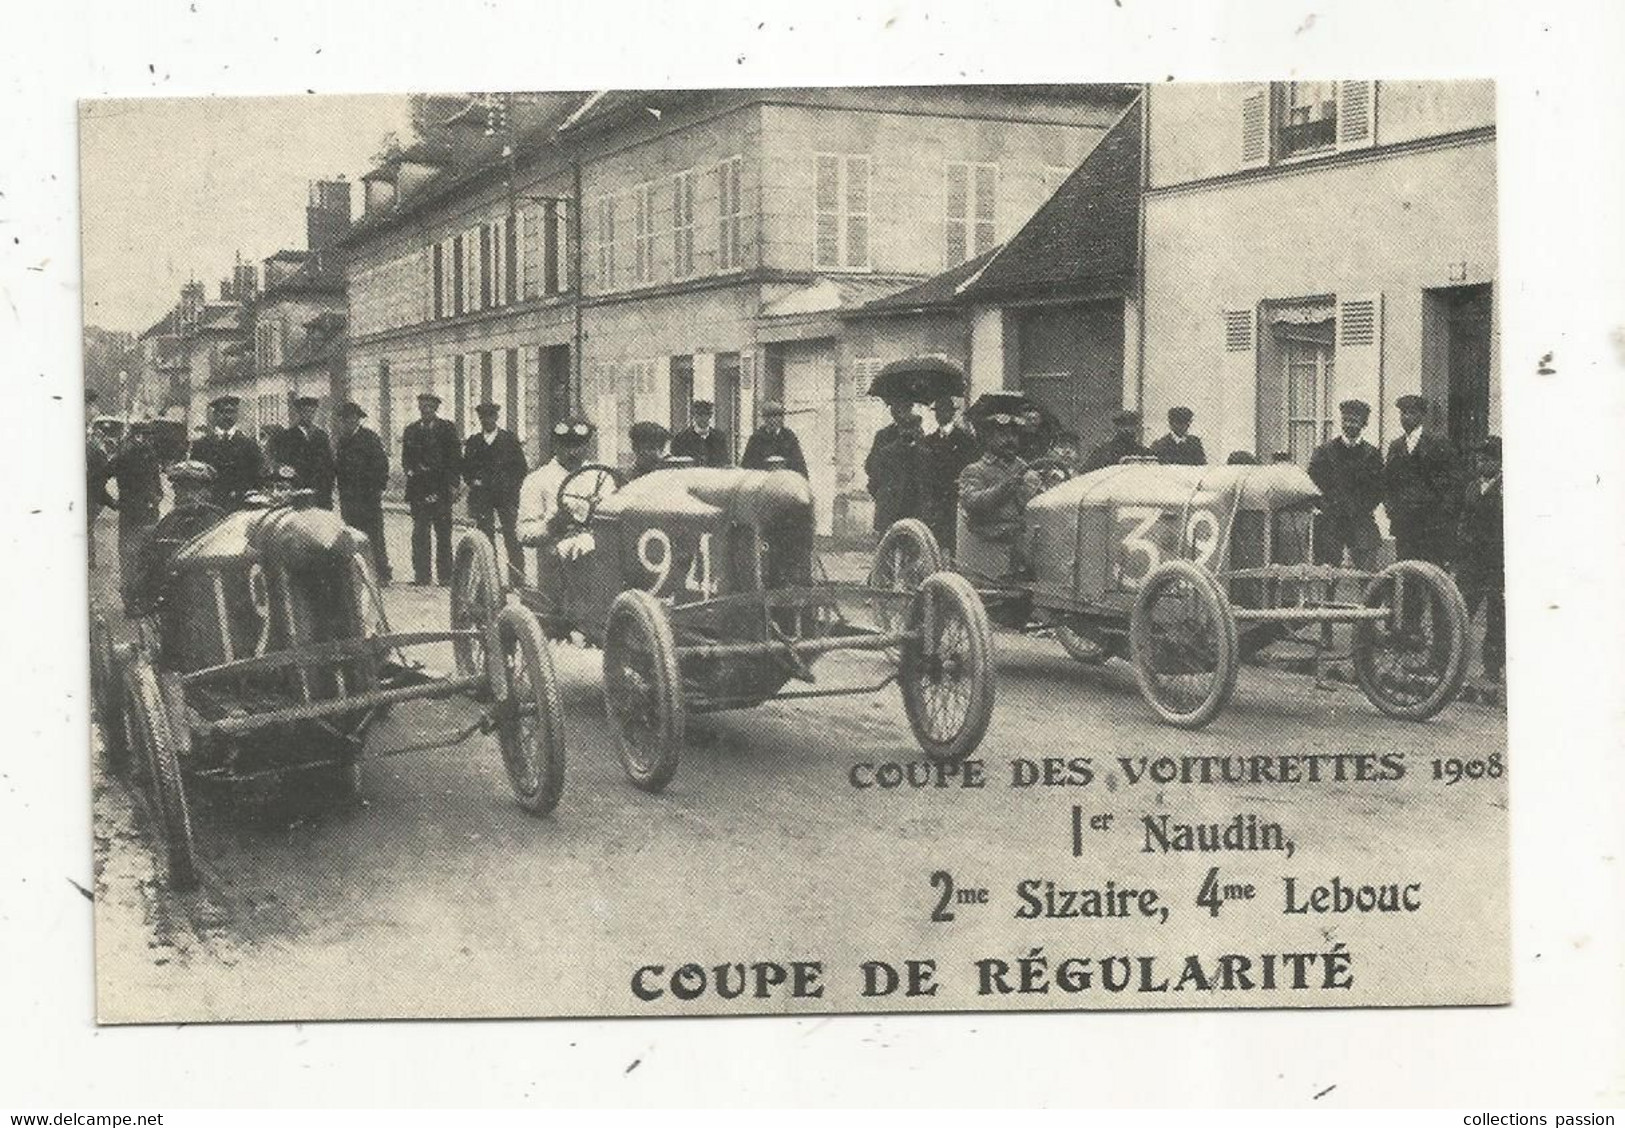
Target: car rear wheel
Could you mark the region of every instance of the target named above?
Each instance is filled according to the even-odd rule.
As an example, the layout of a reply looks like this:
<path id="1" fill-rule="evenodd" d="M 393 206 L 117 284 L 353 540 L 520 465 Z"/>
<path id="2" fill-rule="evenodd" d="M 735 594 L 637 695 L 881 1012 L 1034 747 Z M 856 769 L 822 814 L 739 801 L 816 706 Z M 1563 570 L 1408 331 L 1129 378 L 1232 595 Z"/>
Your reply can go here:
<path id="1" fill-rule="evenodd" d="M 1400 719 L 1424 721 L 1435 715 L 1458 696 L 1467 673 L 1468 619 L 1465 603 L 1455 583 L 1436 565 L 1420 560 L 1403 560 L 1390 565 L 1368 583 L 1362 600 L 1367 607 L 1385 609 L 1389 614 L 1381 620 L 1363 620 L 1355 623 L 1353 654 L 1356 678 L 1366 696 L 1381 712 Z"/>
<path id="2" fill-rule="evenodd" d="M 1159 566 L 1143 582 L 1130 615 L 1130 645 L 1135 674 L 1143 697 L 1162 721 L 1193 730 L 1210 722 L 1233 693 L 1239 665 L 1238 634 L 1234 615 L 1221 588 L 1209 571 L 1187 560 L 1171 560 Z"/>
<path id="3" fill-rule="evenodd" d="M 562 794 L 565 770 L 565 738 L 558 684 L 546 639 L 532 612 L 512 603 L 502 608 L 496 620 L 496 640 L 506 673 L 505 695 L 499 707 L 498 737 L 510 783 L 520 806 L 534 815 L 545 815 L 553 809 Z"/>
<path id="4" fill-rule="evenodd" d="M 457 672 L 464 677 L 483 673 L 487 670 L 484 638 L 489 627 L 496 619 L 502 603 L 502 590 L 493 547 L 487 538 L 477 530 L 464 533 L 456 544 L 450 605 L 451 629 L 478 631 L 478 638 L 454 640 L 453 646 Z"/>
<path id="5" fill-rule="evenodd" d="M 906 625 L 911 637 L 902 645 L 899 682 L 909 723 L 922 750 L 934 761 L 959 761 L 975 751 L 990 722 L 994 703 L 991 626 L 980 598 L 966 579 L 952 572 L 937 572 L 925 578 L 915 595 Z"/>
<path id="6" fill-rule="evenodd" d="M 152 666 L 144 658 L 137 658 L 126 668 L 125 697 L 134 751 L 145 760 L 164 840 L 170 885 L 177 890 L 190 889 L 197 884 L 197 867 L 189 812 L 175 739 L 171 730 L 170 719 Z"/>
<path id="7" fill-rule="evenodd" d="M 647 591 L 631 590 L 621 593 L 612 604 L 606 620 L 603 647 L 603 688 L 607 717 L 614 732 L 623 766 L 630 781 L 646 791 L 659 792 L 677 773 L 685 726 L 685 709 L 681 694 L 682 683 L 670 620 L 663 605 Z"/>

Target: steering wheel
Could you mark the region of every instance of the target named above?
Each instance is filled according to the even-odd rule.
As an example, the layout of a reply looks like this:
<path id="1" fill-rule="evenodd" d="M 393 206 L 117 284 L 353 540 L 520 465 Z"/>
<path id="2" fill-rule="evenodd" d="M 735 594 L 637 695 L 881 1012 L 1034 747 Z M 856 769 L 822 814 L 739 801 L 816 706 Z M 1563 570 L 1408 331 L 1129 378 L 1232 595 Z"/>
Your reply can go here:
<path id="1" fill-rule="evenodd" d="M 1068 461 L 1053 457 L 1039 457 L 1029 462 L 1029 469 L 1039 474 L 1046 490 L 1069 480 L 1077 474 L 1077 468 Z"/>
<path id="2" fill-rule="evenodd" d="M 585 528 L 591 521 L 599 505 L 623 485 L 623 477 L 617 469 L 602 463 L 588 462 L 570 472 L 561 482 L 557 492 L 555 512 L 568 520 L 572 528 Z"/>

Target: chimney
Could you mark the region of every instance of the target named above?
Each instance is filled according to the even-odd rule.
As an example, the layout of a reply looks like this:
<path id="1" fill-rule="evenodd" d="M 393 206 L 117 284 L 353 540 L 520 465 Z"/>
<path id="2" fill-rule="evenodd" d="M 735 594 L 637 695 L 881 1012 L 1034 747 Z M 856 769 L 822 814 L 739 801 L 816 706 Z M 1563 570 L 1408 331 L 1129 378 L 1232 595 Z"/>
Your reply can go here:
<path id="1" fill-rule="evenodd" d="M 330 181 L 315 181 L 310 184 L 307 211 L 307 248 L 312 251 L 320 251 L 335 245 L 347 230 L 350 222 L 351 184 L 342 178 Z"/>
<path id="2" fill-rule="evenodd" d="M 250 302 L 256 297 L 258 289 L 257 272 L 254 262 L 239 262 L 234 266 L 233 279 L 233 285 L 236 299 L 245 302 Z"/>
<path id="3" fill-rule="evenodd" d="M 196 281 L 190 281 L 181 287 L 180 314 L 180 329 L 183 334 L 189 333 L 196 328 L 204 303 L 205 295 L 203 283 Z"/>

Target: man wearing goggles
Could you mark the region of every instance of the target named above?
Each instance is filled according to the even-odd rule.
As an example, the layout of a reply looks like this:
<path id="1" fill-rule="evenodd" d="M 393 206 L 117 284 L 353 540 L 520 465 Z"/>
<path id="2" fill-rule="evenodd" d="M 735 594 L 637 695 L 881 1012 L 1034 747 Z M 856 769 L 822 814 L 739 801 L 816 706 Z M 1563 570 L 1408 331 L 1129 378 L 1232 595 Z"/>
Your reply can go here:
<path id="1" fill-rule="evenodd" d="M 552 430 L 555 453 L 553 458 L 530 473 L 521 485 L 518 507 L 518 536 L 521 544 L 539 548 L 539 568 L 545 568 L 548 549 L 565 559 L 575 559 L 591 551 L 594 546 L 591 533 L 572 530 L 572 516 L 558 507 L 558 492 L 567 477 L 586 462 L 589 443 L 595 433 L 595 426 L 584 418 L 573 416 L 555 424 Z"/>

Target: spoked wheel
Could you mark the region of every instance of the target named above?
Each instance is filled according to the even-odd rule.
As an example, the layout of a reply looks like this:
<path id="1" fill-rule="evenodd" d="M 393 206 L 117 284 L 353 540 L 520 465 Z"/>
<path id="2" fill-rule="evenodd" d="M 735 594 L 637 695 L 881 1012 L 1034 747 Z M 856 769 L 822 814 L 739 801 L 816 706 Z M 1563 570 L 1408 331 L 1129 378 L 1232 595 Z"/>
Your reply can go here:
<path id="1" fill-rule="evenodd" d="M 905 518 L 892 524 L 883 535 L 873 555 L 869 583 L 869 587 L 881 590 L 912 593 L 919 589 L 929 575 L 942 571 L 946 566 L 945 558 L 933 533 L 923 521 L 913 518 Z M 874 608 L 878 627 L 884 632 L 895 630 L 897 617 L 890 602 L 876 599 Z"/>
<path id="2" fill-rule="evenodd" d="M 938 572 L 926 577 L 916 594 L 905 625 L 912 636 L 902 647 L 899 682 L 908 719 L 921 749 L 934 761 L 959 761 L 975 750 L 987 730 L 994 704 L 991 627 L 982 601 L 968 581 L 952 572 Z"/>
<path id="3" fill-rule="evenodd" d="M 497 731 L 505 767 L 517 801 L 527 811 L 538 816 L 548 814 L 558 802 L 563 789 L 565 768 L 565 738 L 558 686 L 548 644 L 538 622 L 529 609 L 510 603 L 499 611 L 495 626 L 496 645 L 502 661 L 506 685 L 499 690 Z"/>
<path id="4" fill-rule="evenodd" d="M 1237 627 L 1228 600 L 1211 574 L 1191 561 L 1173 560 L 1158 566 L 1143 583 L 1130 616 L 1130 641 L 1134 670 L 1142 695 L 1157 715 L 1169 724 L 1193 730 L 1206 724 L 1218 714 L 1233 692 L 1239 664 Z"/>
<path id="5" fill-rule="evenodd" d="M 1074 619 L 1069 622 L 1057 621 L 1053 626 L 1054 635 L 1065 652 L 1076 662 L 1087 665 L 1100 665 L 1110 657 L 1110 650 L 1104 635 L 1080 619 Z"/>
<path id="6" fill-rule="evenodd" d="M 620 593 L 611 606 L 605 626 L 603 688 L 608 719 L 614 732 L 623 766 L 630 781 L 646 791 L 659 792 L 676 774 L 686 723 L 675 640 L 665 608 L 655 597 L 639 589 Z"/>
<path id="7" fill-rule="evenodd" d="M 122 773 L 128 765 L 129 743 L 118 660 L 111 632 L 103 616 L 97 614 L 91 620 L 89 633 L 90 653 L 90 687 L 93 716 L 100 731 L 103 754 L 107 768 L 116 773 Z"/>
<path id="8" fill-rule="evenodd" d="M 1371 580 L 1362 598 L 1366 606 L 1388 610 L 1385 619 L 1357 621 L 1353 634 L 1353 655 L 1356 677 L 1367 698 L 1386 715 L 1419 722 L 1431 718 L 1457 697 L 1467 673 L 1468 615 L 1459 589 L 1443 570 L 1426 561 L 1404 560 L 1389 566 Z"/>
<path id="9" fill-rule="evenodd" d="M 493 547 L 483 533 L 472 531 L 463 534 L 456 544 L 451 592 L 451 630 L 477 630 L 481 638 L 496 619 L 502 600 L 502 590 Z M 460 639 L 453 642 L 457 672 L 464 677 L 486 672 L 485 644 L 475 639 Z"/>
<path id="10" fill-rule="evenodd" d="M 153 669 L 145 659 L 137 658 L 126 670 L 125 697 L 134 752 L 144 758 L 165 841 L 170 885 L 177 890 L 190 889 L 197 884 L 197 869 L 187 800 L 170 719 Z"/>

